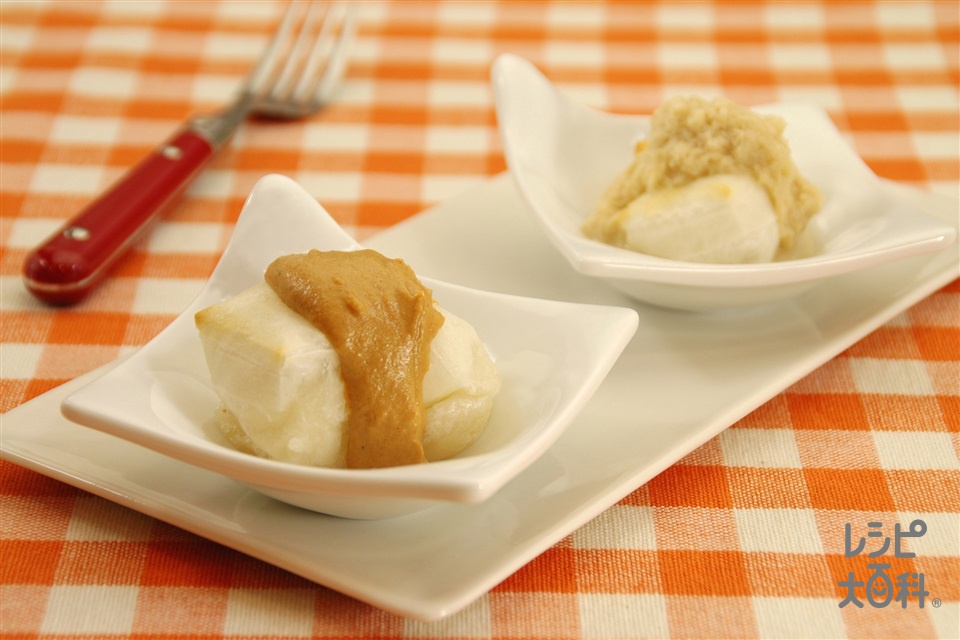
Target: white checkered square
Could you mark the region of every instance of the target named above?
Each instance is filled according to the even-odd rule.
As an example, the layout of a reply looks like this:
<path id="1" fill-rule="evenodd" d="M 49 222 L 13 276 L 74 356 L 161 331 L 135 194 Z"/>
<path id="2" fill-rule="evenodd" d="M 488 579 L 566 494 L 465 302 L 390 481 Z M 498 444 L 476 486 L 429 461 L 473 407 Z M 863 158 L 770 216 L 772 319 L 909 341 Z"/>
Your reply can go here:
<path id="1" fill-rule="evenodd" d="M 18 71 L 7 67 L 0 67 L 0 95 L 8 93 L 12 87 L 17 84 L 18 75 Z"/>
<path id="2" fill-rule="evenodd" d="M 847 637 L 846 628 L 837 601 L 827 598 L 772 597 L 754 597 L 752 602 L 756 617 L 759 637 L 775 639 L 834 639 Z"/>
<path id="3" fill-rule="evenodd" d="M 158 2 L 131 2 L 128 0 L 107 0 L 103 3 L 101 11 L 106 15 L 119 17 L 151 20 L 163 14 L 166 8 L 165 4 Z"/>
<path id="4" fill-rule="evenodd" d="M 28 26 L 4 24 L 0 30 L 0 35 L 2 33 L 3 49 L 9 52 L 22 51 L 28 48 L 32 43 L 35 36 L 35 30 Z"/>
<path id="5" fill-rule="evenodd" d="M 822 29 L 824 21 L 822 8 L 811 3 L 772 3 L 765 6 L 765 21 L 768 26 L 777 29 L 786 28 L 792 30 L 817 30 Z"/>
<path id="6" fill-rule="evenodd" d="M 776 91 L 779 101 L 794 103 L 810 103 L 815 104 L 829 111 L 840 111 L 843 107 L 844 102 L 840 93 L 835 87 L 819 86 L 798 86 L 787 85 L 777 87 Z"/>
<path id="7" fill-rule="evenodd" d="M 665 638 L 670 636 L 669 623 L 664 596 L 657 594 L 615 594 L 583 593 L 578 595 L 581 631 L 581 638 L 593 640 L 612 640 L 622 638 Z"/>
<path id="8" fill-rule="evenodd" d="M 6 248 L 30 249 L 54 233 L 64 220 L 59 219 L 33 218 L 17 218 L 11 220 L 12 224 L 6 244 Z M 4 291 L 4 296 L 8 292 Z"/>
<path id="9" fill-rule="evenodd" d="M 153 30 L 148 28 L 135 27 L 96 26 L 89 31 L 85 46 L 89 50 L 117 53 L 136 54 L 148 51 L 152 45 Z"/>
<path id="10" fill-rule="evenodd" d="M 131 633 L 137 601 L 138 588 L 134 586 L 79 585 L 56 585 L 51 588 L 46 612 L 41 629 L 43 634 L 61 634 L 78 635 L 111 634 L 123 635 Z"/>
<path id="11" fill-rule="evenodd" d="M 112 118 L 89 117 L 68 115 L 59 115 L 54 120 L 50 135 L 51 142 L 64 143 L 113 143 L 117 140 L 121 122 Z"/>
<path id="12" fill-rule="evenodd" d="M 960 556 L 960 519 L 955 513 L 933 513 L 899 512 L 899 520 L 902 532 L 909 532 L 911 523 L 917 520 L 922 520 L 926 526 L 926 530 L 922 536 L 903 538 L 901 550 L 915 553 L 918 558 Z M 891 525 L 889 535 L 895 534 Z"/>
<path id="13" fill-rule="evenodd" d="M 134 96 L 136 92 L 137 82 L 139 75 L 137 71 L 116 69 L 79 67 L 70 75 L 69 84 L 69 90 L 76 95 L 94 98 L 103 98 L 124 100 Z"/>
<path id="14" fill-rule="evenodd" d="M 906 111 L 918 111 L 922 112 L 933 110 L 955 111 L 960 108 L 960 95 L 950 87 L 940 86 L 907 85 L 894 87 L 893 90 L 900 107 Z"/>
<path id="15" fill-rule="evenodd" d="M 859 392 L 896 395 L 933 395 L 933 390 L 923 362 L 911 360 L 891 360 L 864 358 L 850 358 L 850 368 Z"/>
<path id="16" fill-rule="evenodd" d="M 222 104 L 228 102 L 234 95 L 243 78 L 237 76 L 205 74 L 196 76 L 191 84 L 190 97 L 193 101 L 199 104 Z"/>
<path id="17" fill-rule="evenodd" d="M 734 509 L 734 515 L 742 550 L 748 552 L 805 553 L 824 553 L 814 513 L 811 509 Z"/>
<path id="18" fill-rule="evenodd" d="M 175 279 L 143 278 L 138 281 L 136 294 L 131 311 L 136 314 L 159 314 L 178 315 L 190 304 L 199 292 L 205 282 L 201 279 Z"/>
<path id="19" fill-rule="evenodd" d="M 498 7 L 495 3 L 473 2 L 455 2 L 453 3 L 444 3 L 439 6 L 437 12 L 438 21 L 444 25 L 469 26 L 479 28 L 495 24 L 497 20 Z"/>
<path id="20" fill-rule="evenodd" d="M 915 153 L 926 159 L 943 159 L 948 160 L 957 158 L 958 154 L 958 139 L 956 134 L 949 133 L 927 132 L 915 132 L 910 137 Z"/>
<path id="21" fill-rule="evenodd" d="M 585 549 L 617 549 L 640 550 L 656 550 L 657 546 L 654 519 L 651 507 L 639 506 L 615 505 L 599 515 L 593 520 L 574 532 L 572 540 L 574 548 Z"/>
<path id="22" fill-rule="evenodd" d="M 3 378 L 18 379 L 28 379 L 33 377 L 38 362 L 43 351 L 43 345 L 6 342 L 2 346 L 2 358 L 0 358 L 0 366 Z M 3 287 L 4 303 L 4 310 L 18 309 L 23 308 L 18 305 L 9 305 L 8 293 L 12 286 L 7 286 L 5 282 Z M 22 290 L 21 280 L 17 277 L 17 285 Z M 23 296 L 29 295 L 24 291 Z"/>
<path id="23" fill-rule="evenodd" d="M 42 310 L 50 310 L 47 306 L 29 293 L 24 286 L 21 275 L 14 276 L 0 276 L 0 310 L 5 311 Z M 7 377 L 7 362 L 9 343 L 5 343 L 2 347 L 4 356 L 0 360 L 0 367 L 3 371 L 2 376 Z"/>
<path id="24" fill-rule="evenodd" d="M 714 20 L 712 10 L 709 5 L 694 3 L 665 3 L 656 5 L 655 16 L 655 22 L 661 28 L 667 30 L 679 29 L 684 30 L 693 29 L 706 31 L 712 29 Z"/>
<path id="25" fill-rule="evenodd" d="M 488 106 L 492 104 L 492 97 L 486 83 L 470 81 L 437 81 L 429 83 L 428 90 L 428 100 L 431 105 L 447 107 L 454 106 L 461 106 L 473 108 Z"/>
<path id="26" fill-rule="evenodd" d="M 712 69 L 718 66 L 715 47 L 707 44 L 685 43 L 661 43 L 656 48 L 656 56 L 658 64 L 665 69 L 694 69 L 701 70 Z"/>
<path id="27" fill-rule="evenodd" d="M 949 433 L 928 432 L 874 431 L 873 436 L 881 466 L 885 469 L 912 469 L 916 470 L 933 469 L 956 470 L 960 468 L 960 464 L 954 451 Z"/>
<path id="28" fill-rule="evenodd" d="M 42 164 L 37 167 L 30 184 L 30 191 L 37 194 L 82 195 L 86 196 L 98 194 L 102 189 L 107 179 L 106 173 L 102 167 L 69 165 L 52 165 Z"/>
<path id="29" fill-rule="evenodd" d="M 216 32 L 210 34 L 204 39 L 203 48 L 203 55 L 204 59 L 223 60 L 247 61 L 253 64 L 267 44 L 267 35 L 261 36 L 256 34 L 246 33 L 241 34 Z M 244 3 L 251 5 L 256 5 L 261 3 Z"/>
<path id="30" fill-rule="evenodd" d="M 187 194 L 191 197 L 218 199 L 230 197 L 233 193 L 236 173 L 230 171 L 213 169 L 207 168 L 194 180 L 190 184 L 187 188 Z"/>
<path id="31" fill-rule="evenodd" d="M 604 47 L 600 43 L 592 42 L 574 43 L 564 42 L 548 43 L 544 46 L 544 60 L 549 64 L 575 68 L 584 67 L 590 68 L 602 66 L 606 59 Z"/>
<path id="32" fill-rule="evenodd" d="M 875 18 L 879 26 L 900 30 L 909 29 L 933 29 L 936 25 L 936 19 L 932 7 L 925 3 L 909 2 L 880 2 L 875 5 Z"/>
<path id="33" fill-rule="evenodd" d="M 385 58 L 382 52 L 380 40 L 363 37 L 361 34 L 354 38 L 350 53 L 350 59 L 351 63 L 363 63 L 376 64 Z M 350 82 L 359 82 L 362 80 L 356 79 L 351 79 Z"/>
<path id="34" fill-rule="evenodd" d="M 770 61 L 773 67 L 779 70 L 813 70 L 824 71 L 832 69 L 832 59 L 828 50 L 821 46 L 808 44 L 790 44 L 780 43 L 771 45 L 769 49 Z M 804 92 L 808 88 L 804 87 Z"/>
<path id="35" fill-rule="evenodd" d="M 426 132 L 425 148 L 428 152 L 441 153 L 454 153 L 473 154 L 481 152 L 489 147 L 491 134 L 487 128 L 476 126 L 437 126 L 429 128 Z"/>
<path id="36" fill-rule="evenodd" d="M 231 636 L 294 638 L 312 636 L 315 611 L 315 595 L 311 589 L 247 589 L 235 588 L 230 590 L 227 603 L 226 618 L 224 622 L 224 635 Z"/>
<path id="37" fill-rule="evenodd" d="M 889 68 L 897 71 L 920 70 L 945 70 L 948 66 L 941 47 L 933 42 L 927 43 L 906 43 L 886 44 L 883 48 L 884 64 Z"/>
<path id="38" fill-rule="evenodd" d="M 725 464 L 730 466 L 772 468 L 801 468 L 802 465 L 793 430 L 789 429 L 758 429 L 738 428 L 726 430 L 719 435 L 719 442 Z"/>
<path id="39" fill-rule="evenodd" d="M 220 246 L 222 237 L 226 234 L 225 226 L 218 223 L 180 223 L 162 221 L 153 228 L 147 243 L 148 252 L 159 254 L 181 253 L 196 254 L 214 253 Z"/>
<path id="40" fill-rule="evenodd" d="M 360 125 L 338 124 L 330 124 L 319 122 L 306 122 L 304 126 L 301 142 L 303 149 L 309 151 L 347 151 L 362 150 L 369 146 L 369 128 Z"/>
<path id="41" fill-rule="evenodd" d="M 471 64 L 485 66 L 489 63 L 493 55 L 493 50 L 488 42 L 449 38 L 437 38 L 432 44 L 432 57 L 444 64 Z"/>
<path id="42" fill-rule="evenodd" d="M 603 27 L 608 19 L 603 11 L 587 3 L 571 3 L 560 3 L 548 5 L 544 21 L 548 24 L 560 27 L 574 27 L 579 29 Z"/>
<path id="43" fill-rule="evenodd" d="M 351 78 L 347 77 L 337 89 L 335 96 L 336 103 L 343 106 L 352 105 L 358 105 L 365 106 L 373 102 L 374 86 L 371 81 L 357 78 Z M 352 50 L 350 58 L 354 58 Z"/>
<path id="44" fill-rule="evenodd" d="M 318 171 L 297 171 L 294 178 L 304 189 L 315 197 L 322 204 L 329 201 L 340 201 L 355 202 L 360 198 L 361 188 L 361 179 L 359 174 L 342 172 Z"/>
<path id="45" fill-rule="evenodd" d="M 285 9 L 285 5 L 281 3 L 265 2 L 224 2 L 215 4 L 216 12 L 227 19 L 234 20 L 242 20 L 246 22 L 258 24 L 278 22 L 281 15 Z"/>
<path id="46" fill-rule="evenodd" d="M 960 603 L 953 601 L 943 601 L 942 605 L 938 608 L 927 609 L 931 621 L 935 629 L 938 638 L 949 639 L 960 638 Z"/>

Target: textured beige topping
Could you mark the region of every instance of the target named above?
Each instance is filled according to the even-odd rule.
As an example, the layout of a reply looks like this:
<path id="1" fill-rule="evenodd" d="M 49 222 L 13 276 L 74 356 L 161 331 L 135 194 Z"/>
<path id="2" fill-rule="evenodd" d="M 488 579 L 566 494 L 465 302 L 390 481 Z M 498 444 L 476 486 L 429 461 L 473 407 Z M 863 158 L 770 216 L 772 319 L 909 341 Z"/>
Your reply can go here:
<path id="1" fill-rule="evenodd" d="M 684 187 L 702 178 L 726 174 L 746 176 L 753 179 L 768 195 L 779 225 L 779 252 L 784 253 L 790 250 L 810 219 L 821 207 L 821 195 L 817 187 L 801 175 L 792 160 L 788 144 L 783 135 L 786 124 L 780 117 L 756 113 L 725 98 L 707 100 L 697 97 L 676 97 L 665 102 L 653 113 L 649 138 L 636 144 L 634 160 L 605 191 L 594 213 L 584 224 L 582 230 L 589 237 L 621 247 L 626 246 L 623 210 L 632 202 L 645 194 Z"/>

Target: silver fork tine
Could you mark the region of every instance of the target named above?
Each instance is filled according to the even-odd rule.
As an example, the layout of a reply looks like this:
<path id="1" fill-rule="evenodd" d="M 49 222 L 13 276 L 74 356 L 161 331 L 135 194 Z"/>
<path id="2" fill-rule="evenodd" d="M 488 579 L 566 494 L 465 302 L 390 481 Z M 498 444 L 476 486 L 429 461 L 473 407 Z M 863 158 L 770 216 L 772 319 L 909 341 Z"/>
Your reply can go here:
<path id="1" fill-rule="evenodd" d="M 345 54 L 352 38 L 355 27 L 354 7 L 344 2 L 335 2 L 319 10 L 315 4 L 309 8 L 302 21 L 300 30 L 286 64 L 273 84 L 274 88 L 270 94 L 270 111 L 312 111 L 323 104 L 330 90 L 336 86 L 342 76 L 345 65 Z"/>
<path id="2" fill-rule="evenodd" d="M 338 16 L 335 14 L 339 5 L 332 5 L 325 10 L 318 37 L 313 41 L 311 50 L 305 57 L 305 65 L 303 74 L 299 77 L 295 87 L 291 87 L 290 98 L 300 103 L 304 97 L 304 92 L 309 85 L 316 84 L 312 80 L 318 77 L 318 68 L 329 56 L 329 52 L 332 48 L 330 37 L 332 32 L 337 26 L 336 22 Z"/>
<path id="3" fill-rule="evenodd" d="M 295 1 L 288 8 L 260 64 L 254 69 L 244 87 L 254 113 L 283 117 L 290 117 L 307 114 L 321 107 L 332 89 L 336 87 L 344 71 L 347 51 L 355 28 L 354 7 L 346 2 L 323 3 Z"/>
<path id="4" fill-rule="evenodd" d="M 306 10 L 300 19 L 298 32 L 285 56 L 286 63 L 279 70 L 274 77 L 269 89 L 262 92 L 263 97 L 280 100 L 289 100 L 293 94 L 302 77 L 307 71 L 305 67 L 308 59 L 309 50 L 323 39 L 328 31 L 326 18 L 329 8 L 321 13 L 319 9 L 320 5 L 311 2 L 307 4 Z M 314 25 L 318 18 L 322 20 L 320 33 L 317 37 L 313 37 Z"/>
<path id="5" fill-rule="evenodd" d="M 314 99 L 314 106 L 325 103 L 331 91 L 339 84 L 346 66 L 347 52 L 356 29 L 356 14 L 354 5 L 340 3 L 333 8 L 339 8 L 339 13 L 343 14 L 341 18 L 341 32 L 340 37 L 334 39 L 330 53 L 327 57 L 324 72 L 319 78 L 314 87 L 305 97 Z M 309 77 L 316 76 L 315 72 L 310 76 L 304 76 Z"/>
<path id="6" fill-rule="evenodd" d="M 279 25 L 274 32 L 266 48 L 261 54 L 256 66 L 247 76 L 240 88 L 240 94 L 257 94 L 257 88 L 262 86 L 266 79 L 273 74 L 278 63 L 284 60 L 285 51 L 280 51 L 282 45 L 288 42 L 290 32 L 293 26 L 295 14 L 299 3 L 291 2 L 284 14 Z"/>

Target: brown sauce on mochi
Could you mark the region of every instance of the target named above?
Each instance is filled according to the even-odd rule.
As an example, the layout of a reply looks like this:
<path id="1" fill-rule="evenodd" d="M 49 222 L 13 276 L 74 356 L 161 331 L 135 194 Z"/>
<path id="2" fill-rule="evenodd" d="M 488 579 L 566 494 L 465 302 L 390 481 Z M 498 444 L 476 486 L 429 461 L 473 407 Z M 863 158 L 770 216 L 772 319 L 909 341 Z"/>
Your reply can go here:
<path id="1" fill-rule="evenodd" d="M 267 267 L 265 280 L 285 304 L 325 334 L 339 357 L 348 410 L 346 430 L 348 468 L 373 468 L 425 462 L 422 441 L 427 415 L 423 406 L 423 379 L 429 366 L 430 344 L 445 320 L 434 306 L 431 291 L 423 286 L 410 267 L 400 260 L 390 259 L 372 250 L 312 252 L 282 256 Z"/>

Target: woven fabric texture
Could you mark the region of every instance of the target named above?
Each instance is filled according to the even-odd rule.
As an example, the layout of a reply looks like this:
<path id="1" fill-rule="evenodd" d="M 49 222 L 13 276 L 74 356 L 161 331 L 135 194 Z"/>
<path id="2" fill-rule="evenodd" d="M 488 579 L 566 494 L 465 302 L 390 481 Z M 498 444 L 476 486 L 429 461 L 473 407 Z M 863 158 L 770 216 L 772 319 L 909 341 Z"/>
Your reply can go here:
<path id="1" fill-rule="evenodd" d="M 360 241 L 506 170 L 489 81 L 490 63 L 502 52 L 522 54 L 565 90 L 594 107 L 621 113 L 648 113 L 671 94 L 725 95 L 745 105 L 803 100 L 821 105 L 866 164 L 880 177 L 955 198 L 960 194 L 960 5 L 956 2 L 360 2 L 358 33 L 342 88 L 324 111 L 300 122 L 248 122 L 99 289 L 80 306 L 56 310 L 34 300 L 21 286 L 20 267 L 28 251 L 175 130 L 185 117 L 221 106 L 255 60 L 283 9 L 284 2 L 78 1 L 0 3 L 0 285 L 2 289 L 2 412 L 146 344 L 188 305 L 214 268 L 248 192 L 264 173 L 286 173 L 313 194 Z M 960 631 L 960 286 L 956 281 L 889 322 L 759 408 L 542 554 L 464 610 L 434 624 L 405 619 L 9 462 L 0 463 L 0 633 L 9 638 L 658 638 L 958 638 Z M 855 591 L 861 606 L 842 606 L 850 576 L 866 584 Z M 891 583 L 869 582 L 876 561 L 887 563 Z M 918 519 L 926 526 L 922 536 L 896 539 Z M 898 595 L 883 607 L 884 587 Z"/>

